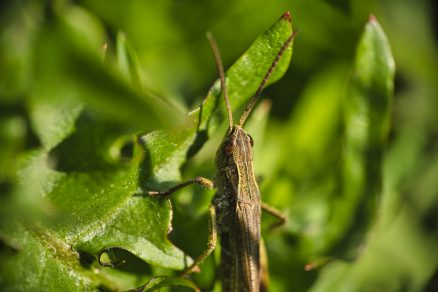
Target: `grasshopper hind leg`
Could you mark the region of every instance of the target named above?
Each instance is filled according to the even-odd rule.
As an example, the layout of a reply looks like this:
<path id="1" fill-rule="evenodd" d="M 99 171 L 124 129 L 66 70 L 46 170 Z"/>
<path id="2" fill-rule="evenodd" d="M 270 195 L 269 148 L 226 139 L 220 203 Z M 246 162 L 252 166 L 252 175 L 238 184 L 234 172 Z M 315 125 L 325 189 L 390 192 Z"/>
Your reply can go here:
<path id="1" fill-rule="evenodd" d="M 287 217 L 279 210 L 273 207 L 266 203 L 262 202 L 261 205 L 262 210 L 269 214 L 273 216 L 277 219 L 277 221 L 271 224 L 269 227 L 270 230 L 273 230 L 283 225 L 287 222 Z"/>

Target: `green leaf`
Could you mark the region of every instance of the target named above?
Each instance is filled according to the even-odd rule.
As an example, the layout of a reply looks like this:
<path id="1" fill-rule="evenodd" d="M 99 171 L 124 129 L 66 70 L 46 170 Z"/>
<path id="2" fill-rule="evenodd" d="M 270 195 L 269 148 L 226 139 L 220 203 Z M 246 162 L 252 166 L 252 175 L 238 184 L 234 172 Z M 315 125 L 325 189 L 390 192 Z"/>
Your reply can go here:
<path id="1" fill-rule="evenodd" d="M 117 35 L 117 59 L 120 70 L 124 73 L 124 75 L 132 81 L 134 85 L 141 87 L 141 79 L 139 63 L 136 53 L 128 42 L 124 33 L 119 32 Z"/>
<path id="2" fill-rule="evenodd" d="M 10 227 L 15 228 L 11 233 L 15 234 L 12 241 L 6 241 L 11 247 L 6 254 L 3 250 L 0 255 L 0 259 L 2 263 L 0 267 L 0 282 L 4 288 L 14 291 L 26 291 L 38 289 L 44 291 L 56 291 L 63 289 L 70 291 L 88 290 L 94 287 L 100 286 L 105 289 L 118 290 L 122 288 L 113 282 L 105 271 L 99 270 L 97 266 L 92 266 L 65 242 L 61 240 L 54 235 L 35 226 L 28 226 L 25 228 L 21 225 L 11 225 L 9 221 Z M 83 268 L 88 265 L 90 268 Z"/>
<path id="3" fill-rule="evenodd" d="M 271 204 L 281 207 L 282 212 L 290 214 L 287 229 L 292 235 L 300 238 L 297 248 L 313 261 L 313 256 L 327 250 L 326 229 L 332 227 L 326 223 L 330 217 L 332 205 L 332 196 L 337 197 L 339 193 L 336 184 L 339 170 L 335 166 L 339 165 L 342 148 L 341 126 L 342 122 L 342 97 L 345 93 L 345 81 L 352 70 L 344 64 L 332 67 L 312 76 L 312 80 L 308 82 L 294 107 L 294 110 L 286 124 L 280 125 L 269 131 L 265 153 L 268 163 L 263 166 L 264 170 L 268 168 L 267 186 L 264 190 L 263 195 Z"/>
<path id="4" fill-rule="evenodd" d="M 29 249 L 40 249 L 48 248 L 58 254 L 57 246 L 65 246 L 71 249 L 70 259 L 74 266 L 74 272 L 64 274 L 69 275 L 68 281 L 73 281 L 78 285 L 75 290 L 87 285 L 94 287 L 105 283 L 101 280 L 95 280 L 88 268 L 81 268 L 82 254 L 95 259 L 102 250 L 112 247 L 121 248 L 154 265 L 177 269 L 181 269 L 191 262 L 184 254 L 167 240 L 171 217 L 169 202 L 142 196 L 138 188 L 138 166 L 143 154 L 134 142 L 133 157 L 127 161 L 106 161 L 101 155 L 104 147 L 92 143 L 109 144 L 105 139 L 110 140 L 115 138 L 105 136 L 107 129 L 88 123 L 84 125 L 79 122 L 75 132 L 49 153 L 39 151 L 27 159 L 20 176 L 25 183 L 20 193 L 25 204 L 15 206 L 19 212 L 8 217 L 9 224 L 0 227 L 0 237 L 11 246 L 19 245 L 16 261 L 9 259 L 7 267 L 26 278 L 30 278 L 34 271 L 28 269 L 19 259 L 26 258 Z M 63 263 L 64 257 L 55 257 L 48 251 L 38 251 L 39 258 L 28 258 L 29 262 L 38 261 L 61 261 L 57 264 L 44 265 L 39 272 L 48 277 L 60 277 L 53 274 L 59 269 L 70 269 L 70 264 L 65 268 Z M 14 220 L 24 221 L 26 228 L 21 232 L 29 232 L 35 229 L 37 223 L 39 231 L 32 238 L 21 244 L 20 233 L 15 232 L 13 226 L 22 226 Z M 70 155 L 75 156 L 78 162 L 85 158 L 88 162 L 82 165 L 63 160 Z M 39 202 L 42 214 L 29 213 L 32 207 Z M 121 289 L 114 280 L 106 280 L 108 285 Z M 106 275 L 105 268 L 95 266 L 94 270 Z M 28 285 L 37 286 L 42 278 L 37 278 Z M 93 149 L 95 152 L 79 153 L 80 149 Z M 59 156 L 57 164 L 51 163 L 52 157 Z M 15 276 L 9 276 L 8 281 L 15 282 Z M 44 240 L 54 242 L 54 246 L 46 244 Z M 97 140 L 89 139 L 88 134 Z M 81 282 L 74 279 L 80 276 Z M 54 135 L 58 135 L 58 131 L 53 131 Z M 54 282 L 49 285 L 59 285 Z"/>
<path id="5" fill-rule="evenodd" d="M 96 256 L 104 249 L 114 247 L 125 249 L 149 263 L 175 269 L 182 269 L 190 259 L 185 259 L 184 255 L 167 241 L 167 234 L 169 230 L 171 215 L 169 211 L 170 206 L 168 200 L 158 200 L 142 195 L 142 191 L 138 189 L 139 173 L 138 166 L 143 157 L 140 147 L 137 143 L 135 137 L 127 138 L 121 143 L 114 137 L 108 135 L 108 129 L 101 126 L 99 122 L 93 125 L 88 120 L 82 121 L 83 118 L 78 120 L 76 133 L 70 137 L 53 150 L 51 154 L 58 157 L 57 170 L 64 173 L 63 179 L 58 181 L 55 187 L 48 195 L 61 217 L 53 227 L 64 240 L 77 249 Z M 130 156 L 115 161 L 102 154 L 116 147 L 116 151 L 120 152 L 130 144 L 132 148 Z M 75 160 L 70 160 L 69 156 L 73 156 Z M 83 165 L 77 162 L 84 161 Z"/>
<path id="6" fill-rule="evenodd" d="M 370 17 L 357 47 L 354 70 L 349 83 L 343 111 L 345 131 L 342 196 L 338 198 L 334 204 L 334 212 L 328 238 L 334 240 L 343 236 L 346 242 L 339 242 L 344 255 L 347 247 L 354 248 L 360 243 L 376 212 L 382 190 L 382 168 L 383 154 L 388 136 L 390 123 L 390 112 L 392 100 L 395 68 L 394 62 L 388 41 L 382 29 L 374 17 Z M 350 250 L 350 256 L 356 254 L 354 250 Z"/>
<path id="7" fill-rule="evenodd" d="M 187 279 L 183 278 L 173 277 L 153 277 L 148 283 L 141 287 L 134 290 L 137 291 L 148 292 L 155 291 L 161 288 L 165 287 L 174 286 L 185 287 L 190 288 L 195 291 L 200 291 L 198 287 L 191 281 Z"/>

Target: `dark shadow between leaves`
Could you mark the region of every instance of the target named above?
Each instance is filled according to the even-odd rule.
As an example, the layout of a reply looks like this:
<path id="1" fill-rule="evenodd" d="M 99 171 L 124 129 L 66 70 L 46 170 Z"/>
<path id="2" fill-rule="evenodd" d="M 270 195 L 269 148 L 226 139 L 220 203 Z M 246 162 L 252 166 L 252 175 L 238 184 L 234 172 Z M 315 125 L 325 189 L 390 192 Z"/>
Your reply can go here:
<path id="1" fill-rule="evenodd" d="M 187 159 L 195 155 L 202 147 L 208 139 L 208 134 L 207 130 L 202 130 L 197 132 L 195 140 L 188 150 L 187 153 L 186 157 Z"/>
<path id="2" fill-rule="evenodd" d="M 435 204 L 430 205 L 421 217 L 421 225 L 426 232 L 431 235 L 434 234 L 437 238 L 438 236 L 438 202 L 433 203 Z"/>
<path id="3" fill-rule="evenodd" d="M 113 268 L 132 274 L 139 275 L 137 276 L 151 275 L 152 271 L 150 265 L 140 259 L 131 253 L 122 248 L 116 247 L 109 247 L 101 251 L 98 256 L 98 261 L 102 267 L 108 267 Z M 107 259 L 103 259 L 104 255 Z"/>
<path id="4" fill-rule="evenodd" d="M 8 199 L 12 197 L 13 184 L 10 182 L 2 181 L 4 182 L 0 182 L 0 198 L 3 199 Z"/>
<path id="5" fill-rule="evenodd" d="M 77 251 L 79 255 L 79 261 L 81 266 L 85 269 L 90 269 L 92 265 L 96 259 L 95 256 L 92 255 L 83 251 Z"/>
<path id="6" fill-rule="evenodd" d="M 21 126 L 24 130 L 20 138 L 22 141 L 22 145 L 23 149 L 32 149 L 36 148 L 41 147 L 41 142 L 34 130 L 30 116 L 29 110 L 22 104 L 0 104 L 0 116 L 3 123 L 13 120 L 19 122 Z M 18 134 L 15 130 L 15 135 L 19 135 Z M 17 99 L 21 99 L 21 97 L 17 97 Z M 17 137 L 14 138 L 17 139 Z"/>
<path id="7" fill-rule="evenodd" d="M 424 292 L 429 292 L 438 291 L 438 267 L 436 267 L 435 271 L 429 280 L 427 284 L 424 289 Z"/>
<path id="8" fill-rule="evenodd" d="M 18 248 L 6 243 L 4 240 L 0 239 L 0 254 L 15 255 L 17 255 L 19 252 L 20 251 L 19 248 Z"/>
<path id="9" fill-rule="evenodd" d="M 224 116 L 219 109 L 220 105 L 221 98 L 216 98 L 214 106 L 211 115 L 207 119 L 207 125 L 206 129 L 200 129 L 201 124 L 203 119 L 204 104 L 207 100 L 206 99 L 210 97 L 209 92 L 206 98 L 199 107 L 199 113 L 197 131 L 195 140 L 187 152 L 186 159 L 188 159 L 192 157 L 199 151 L 209 138 L 208 133 L 208 129 L 210 128 L 211 124 L 215 116 L 220 121 L 224 121 Z"/>

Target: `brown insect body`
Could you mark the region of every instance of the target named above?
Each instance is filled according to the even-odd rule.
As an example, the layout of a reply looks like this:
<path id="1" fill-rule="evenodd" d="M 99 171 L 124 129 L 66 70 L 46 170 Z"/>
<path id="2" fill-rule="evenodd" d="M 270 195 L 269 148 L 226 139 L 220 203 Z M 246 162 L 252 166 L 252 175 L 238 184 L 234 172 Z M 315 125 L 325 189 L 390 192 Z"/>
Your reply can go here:
<path id="1" fill-rule="evenodd" d="M 222 250 L 221 255 L 221 267 L 222 291 L 260 291 L 260 223 L 261 209 L 260 194 L 253 170 L 253 145 L 252 138 L 239 126 L 234 126 L 228 130 L 222 143 L 217 152 L 216 159 L 217 170 L 216 181 L 218 190 L 212 202 L 216 209 L 218 233 L 219 231 Z"/>

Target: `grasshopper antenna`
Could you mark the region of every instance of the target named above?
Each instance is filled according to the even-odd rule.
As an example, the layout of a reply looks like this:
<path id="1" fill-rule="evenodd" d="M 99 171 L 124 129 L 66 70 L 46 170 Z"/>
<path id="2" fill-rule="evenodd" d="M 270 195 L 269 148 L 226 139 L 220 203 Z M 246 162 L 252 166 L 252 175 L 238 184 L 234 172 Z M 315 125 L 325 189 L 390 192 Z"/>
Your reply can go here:
<path id="1" fill-rule="evenodd" d="M 273 71 L 277 65 L 282 56 L 291 43 L 295 37 L 297 33 L 297 31 L 293 31 L 293 32 L 288 38 L 285 42 L 272 63 L 258 88 L 256 92 L 251 99 L 245 109 L 240 119 L 239 124 L 240 126 L 244 126 L 243 125 L 255 104 L 258 98 L 265 87 Z"/>
<path id="2" fill-rule="evenodd" d="M 219 50 L 216 42 L 211 32 L 207 32 L 207 37 L 211 47 L 214 56 L 218 71 L 220 79 L 221 85 L 221 90 L 223 93 L 225 100 L 227 110 L 228 114 L 229 127 L 230 129 L 234 126 L 232 113 L 225 81 L 225 76 L 222 62 Z"/>

